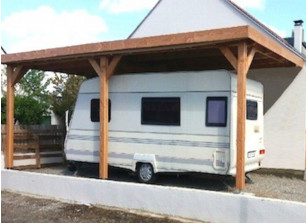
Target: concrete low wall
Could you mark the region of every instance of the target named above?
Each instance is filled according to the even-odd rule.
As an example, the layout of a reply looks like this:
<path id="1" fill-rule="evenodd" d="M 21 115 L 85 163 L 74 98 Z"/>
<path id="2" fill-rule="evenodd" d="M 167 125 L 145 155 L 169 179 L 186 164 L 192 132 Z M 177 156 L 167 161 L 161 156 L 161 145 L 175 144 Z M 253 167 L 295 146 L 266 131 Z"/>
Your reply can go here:
<path id="1" fill-rule="evenodd" d="M 12 170 L 2 170 L 1 183 L 2 189 L 5 189 L 73 202 L 96 205 L 96 204 L 108 206 L 149 211 L 150 212 L 200 220 L 205 220 L 213 222 L 225 222 L 229 223 L 248 222 L 268 222 L 273 223 L 290 222 L 294 222 L 298 223 L 306 221 L 306 204 L 304 203 L 286 201 L 225 193 L 160 186 L 109 181 L 93 179 L 51 175 L 25 172 Z"/>

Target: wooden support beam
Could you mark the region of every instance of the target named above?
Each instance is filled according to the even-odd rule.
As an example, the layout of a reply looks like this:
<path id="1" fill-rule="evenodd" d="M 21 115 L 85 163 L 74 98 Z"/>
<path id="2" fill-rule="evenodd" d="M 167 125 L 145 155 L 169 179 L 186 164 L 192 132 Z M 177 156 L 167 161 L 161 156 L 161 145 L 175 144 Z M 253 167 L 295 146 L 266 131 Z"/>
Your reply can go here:
<path id="1" fill-rule="evenodd" d="M 107 79 L 109 79 L 114 73 L 118 64 L 120 61 L 122 57 L 121 55 L 116 55 L 111 61 L 108 67 L 107 75 Z"/>
<path id="2" fill-rule="evenodd" d="M 236 189 L 242 191 L 245 187 L 245 130 L 246 108 L 246 87 L 247 65 L 247 44 L 243 41 L 238 47 L 238 53 L 237 86 L 237 142 L 236 140 L 237 147 L 237 151 L 236 174 Z"/>
<path id="3" fill-rule="evenodd" d="M 247 58 L 247 62 L 246 69 L 248 71 L 251 65 L 255 55 L 257 51 L 257 47 L 255 45 L 254 48 L 253 46 L 248 54 Z"/>
<path id="4" fill-rule="evenodd" d="M 17 84 L 26 73 L 29 70 L 27 69 L 22 66 L 18 66 L 14 69 L 13 80 L 13 85 Z"/>
<path id="5" fill-rule="evenodd" d="M 236 71 L 237 69 L 237 63 L 238 65 L 237 59 L 233 54 L 229 48 L 225 46 L 223 46 L 219 48 L 222 53 L 230 63 L 233 67 Z"/>
<path id="6" fill-rule="evenodd" d="M 100 156 L 99 177 L 103 179 L 107 179 L 108 177 L 108 82 L 107 75 L 108 65 L 108 61 L 107 57 L 101 57 L 100 62 L 100 71 L 101 69 L 100 78 Z"/>
<path id="7" fill-rule="evenodd" d="M 8 65 L 7 68 L 7 91 L 6 102 L 7 100 L 6 107 L 6 125 L 7 131 L 5 154 L 5 167 L 7 168 L 11 168 L 13 167 L 13 163 L 14 143 L 14 88 L 13 79 L 14 69 L 13 67 Z"/>
<path id="8" fill-rule="evenodd" d="M 96 72 L 100 79 L 100 149 L 99 174 L 99 178 L 103 179 L 107 179 L 108 177 L 108 97 L 109 99 L 108 92 L 108 77 L 107 75 L 109 71 L 108 66 L 109 68 L 109 64 L 108 59 L 105 55 L 100 58 L 100 60 L 98 64 L 97 61 L 93 59 L 89 59 L 89 63 L 91 64 L 93 68 Z M 116 67 L 114 64 L 112 70 L 114 71 Z M 119 62 L 118 58 L 117 60 L 116 58 L 117 63 Z"/>
<path id="9" fill-rule="evenodd" d="M 90 63 L 97 74 L 99 77 L 101 73 L 101 72 L 99 64 L 95 61 L 97 60 L 91 58 L 90 60 L 89 58 L 89 63 Z"/>
<path id="10" fill-rule="evenodd" d="M 280 56 L 279 56 L 271 51 L 269 51 L 265 48 L 259 45 L 257 45 L 256 48 L 256 52 L 266 57 L 266 58 L 270 58 L 270 59 L 274 60 L 279 63 L 286 63 L 287 61 L 286 59 Z"/>

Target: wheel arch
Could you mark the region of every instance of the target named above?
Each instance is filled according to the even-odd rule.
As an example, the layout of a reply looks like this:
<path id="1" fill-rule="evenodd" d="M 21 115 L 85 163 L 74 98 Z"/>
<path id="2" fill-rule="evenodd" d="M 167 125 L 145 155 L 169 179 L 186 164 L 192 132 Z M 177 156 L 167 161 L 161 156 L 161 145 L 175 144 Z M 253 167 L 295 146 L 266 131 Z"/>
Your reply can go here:
<path id="1" fill-rule="evenodd" d="M 154 154 L 134 154 L 133 160 L 133 164 L 132 168 L 135 173 L 140 164 L 145 163 L 151 164 L 153 168 L 154 173 L 157 173 L 158 171 L 157 169 L 156 158 Z"/>

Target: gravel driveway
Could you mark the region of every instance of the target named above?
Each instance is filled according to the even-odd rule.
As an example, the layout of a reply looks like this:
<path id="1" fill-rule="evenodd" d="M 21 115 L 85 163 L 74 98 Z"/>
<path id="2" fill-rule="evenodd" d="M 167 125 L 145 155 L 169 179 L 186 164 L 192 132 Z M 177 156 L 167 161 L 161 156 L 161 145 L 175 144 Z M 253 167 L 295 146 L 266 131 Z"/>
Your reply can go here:
<path id="1" fill-rule="evenodd" d="M 291 173 L 283 174 L 283 171 L 276 174 L 264 173 L 260 170 L 247 174 L 254 182 L 246 182 L 246 187 L 245 192 L 254 194 L 255 196 L 273 198 L 296 201 L 306 202 L 306 183 L 303 179 L 303 177 Z M 163 175 L 159 175 L 155 184 L 162 185 L 206 190 L 226 192 L 234 192 L 235 184 L 235 178 L 230 177 L 202 174 L 178 175 L 164 174 Z M 46 173 L 49 174 L 66 175 L 70 176 L 83 177 L 98 178 L 98 165 L 86 164 L 76 173 L 68 171 L 65 166 L 59 166 L 46 168 L 27 170 L 26 171 Z M 123 169 L 109 168 L 109 180 L 131 182 L 136 182 L 136 178 Z"/>

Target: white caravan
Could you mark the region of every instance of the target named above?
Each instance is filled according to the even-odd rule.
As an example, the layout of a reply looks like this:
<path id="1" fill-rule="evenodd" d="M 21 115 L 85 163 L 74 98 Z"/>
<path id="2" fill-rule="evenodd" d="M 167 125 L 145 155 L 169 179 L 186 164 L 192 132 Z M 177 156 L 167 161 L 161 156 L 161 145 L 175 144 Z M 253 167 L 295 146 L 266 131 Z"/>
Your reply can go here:
<path id="1" fill-rule="evenodd" d="M 198 172 L 225 175 L 236 175 L 236 134 L 237 112 L 237 79 L 235 75 L 223 70 L 216 71 L 158 73 L 130 74 L 113 76 L 109 82 L 109 144 L 108 165 L 128 169 L 136 172 L 140 182 L 151 182 L 155 173 L 166 172 Z M 99 162 L 99 95 L 99 81 L 97 77 L 83 82 L 81 86 L 65 143 L 65 151 L 67 160 L 72 162 Z M 248 172 L 260 168 L 260 162 L 264 156 L 263 133 L 263 86 L 255 81 L 247 80 L 246 144 L 245 148 L 245 171 Z"/>

